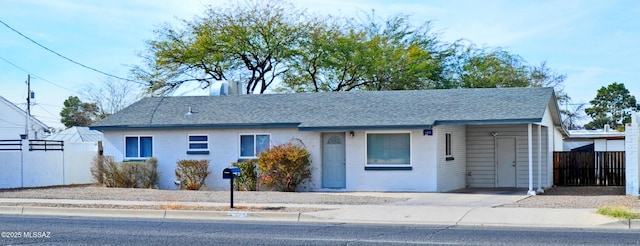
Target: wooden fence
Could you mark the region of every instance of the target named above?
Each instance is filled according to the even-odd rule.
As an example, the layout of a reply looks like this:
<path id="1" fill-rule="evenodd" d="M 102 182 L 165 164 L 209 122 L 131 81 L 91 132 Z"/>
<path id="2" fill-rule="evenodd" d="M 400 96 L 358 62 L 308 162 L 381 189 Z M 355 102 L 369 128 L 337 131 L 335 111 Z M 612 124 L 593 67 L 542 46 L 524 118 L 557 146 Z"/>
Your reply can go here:
<path id="1" fill-rule="evenodd" d="M 563 186 L 625 186 L 625 152 L 554 152 L 554 185 Z"/>

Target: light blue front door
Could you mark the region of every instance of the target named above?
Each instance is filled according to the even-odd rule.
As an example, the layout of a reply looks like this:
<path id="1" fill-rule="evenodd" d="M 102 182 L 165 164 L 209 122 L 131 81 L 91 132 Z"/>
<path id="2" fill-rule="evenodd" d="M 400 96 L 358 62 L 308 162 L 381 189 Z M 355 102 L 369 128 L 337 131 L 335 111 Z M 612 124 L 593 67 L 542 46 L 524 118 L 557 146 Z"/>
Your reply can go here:
<path id="1" fill-rule="evenodd" d="M 346 173 L 345 150 L 345 133 L 322 133 L 322 172 L 323 188 L 346 188 L 346 178 L 345 171 Z"/>

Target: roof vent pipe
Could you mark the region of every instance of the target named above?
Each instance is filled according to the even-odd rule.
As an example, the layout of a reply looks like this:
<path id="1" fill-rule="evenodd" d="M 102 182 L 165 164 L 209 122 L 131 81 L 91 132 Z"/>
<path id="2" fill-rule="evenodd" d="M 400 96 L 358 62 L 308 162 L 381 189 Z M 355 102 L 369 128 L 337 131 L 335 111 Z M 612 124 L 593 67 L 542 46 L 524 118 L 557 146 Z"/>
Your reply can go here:
<path id="1" fill-rule="evenodd" d="M 610 130 L 610 125 L 609 124 L 605 124 L 604 127 L 604 132 L 609 132 Z"/>

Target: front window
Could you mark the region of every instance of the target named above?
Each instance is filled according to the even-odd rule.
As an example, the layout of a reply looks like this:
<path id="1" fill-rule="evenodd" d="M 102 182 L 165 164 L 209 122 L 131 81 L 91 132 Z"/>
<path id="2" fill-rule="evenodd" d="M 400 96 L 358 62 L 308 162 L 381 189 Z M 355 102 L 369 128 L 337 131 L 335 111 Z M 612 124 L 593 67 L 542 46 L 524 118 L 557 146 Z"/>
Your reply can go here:
<path id="1" fill-rule="evenodd" d="M 188 138 L 188 150 L 193 151 L 203 151 L 208 150 L 208 135 L 189 135 Z"/>
<path id="2" fill-rule="evenodd" d="M 269 149 L 270 147 L 270 135 L 266 134 L 241 134 L 240 137 L 240 158 L 255 158 L 261 153 Z"/>
<path id="3" fill-rule="evenodd" d="M 125 158 L 149 158 L 153 156 L 153 143 L 151 136 L 126 136 L 125 139 Z"/>
<path id="4" fill-rule="evenodd" d="M 410 133 L 367 133 L 367 165 L 410 165 Z"/>
<path id="5" fill-rule="evenodd" d="M 445 156 L 449 157 L 452 156 L 452 134 L 450 133 L 445 133 Z"/>

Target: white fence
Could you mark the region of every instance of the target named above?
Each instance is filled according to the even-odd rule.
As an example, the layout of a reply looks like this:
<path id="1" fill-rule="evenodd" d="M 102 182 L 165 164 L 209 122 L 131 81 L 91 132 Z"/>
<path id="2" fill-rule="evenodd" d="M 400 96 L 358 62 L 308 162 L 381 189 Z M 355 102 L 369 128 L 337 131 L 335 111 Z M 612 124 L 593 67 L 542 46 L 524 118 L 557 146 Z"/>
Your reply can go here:
<path id="1" fill-rule="evenodd" d="M 98 143 L 72 143 L 64 142 L 64 144 L 49 146 L 42 145 L 43 141 L 38 142 L 26 140 L 14 140 L 10 141 L 0 141 L 0 188 L 19 188 L 79 184 L 87 184 L 93 182 L 90 170 L 91 162 L 94 156 L 98 154 Z"/>

